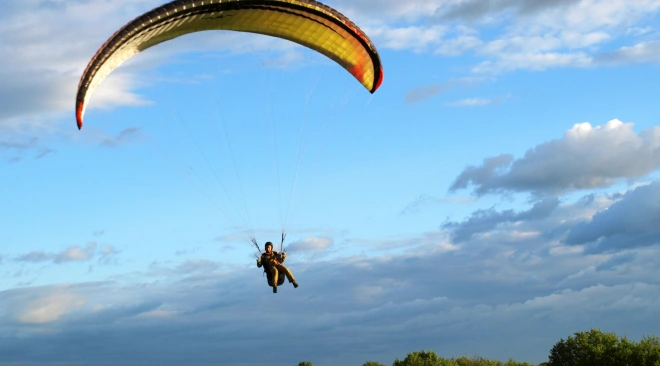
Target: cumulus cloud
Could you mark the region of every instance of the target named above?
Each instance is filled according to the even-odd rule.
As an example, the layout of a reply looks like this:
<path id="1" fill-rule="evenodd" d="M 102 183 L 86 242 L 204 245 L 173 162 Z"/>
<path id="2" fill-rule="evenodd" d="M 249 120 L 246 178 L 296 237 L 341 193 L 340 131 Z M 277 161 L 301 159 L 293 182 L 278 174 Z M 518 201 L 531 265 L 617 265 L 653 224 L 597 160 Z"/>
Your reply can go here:
<path id="1" fill-rule="evenodd" d="M 288 51 L 287 51 L 275 58 L 271 59 L 264 60 L 262 63 L 263 66 L 267 68 L 287 69 L 290 68 L 298 68 L 305 63 L 305 55 L 301 50 L 297 49 L 293 49 Z"/>
<path id="2" fill-rule="evenodd" d="M 263 364 L 273 363 L 268 357 L 251 351 L 254 346 L 274 337 L 285 327 L 290 341 L 281 345 L 282 361 L 291 364 L 307 359 L 320 364 L 357 364 L 373 358 L 386 363 L 424 345 L 445 356 L 466 353 L 478 342 L 481 355 L 503 359 L 510 357 L 540 363 L 554 342 L 578 330 L 587 329 L 593 324 L 609 329 L 626 329 L 628 337 L 643 334 L 660 319 L 654 309 L 660 306 L 660 292 L 656 284 L 637 281 L 625 283 L 595 283 L 577 288 L 555 288 L 547 276 L 563 276 L 577 267 L 569 263 L 562 266 L 541 263 L 504 269 L 499 260 L 483 261 L 492 254 L 479 249 L 476 257 L 455 253 L 435 253 L 424 256 L 400 255 L 390 258 L 350 258 L 320 263 L 296 273 L 301 282 L 301 288 L 283 287 L 277 295 L 270 293 L 262 278 L 244 268 L 227 276 L 220 275 L 171 281 L 131 284 L 109 282 L 17 289 L 0 292 L 0 362 L 13 362 L 18 351 L 23 362 L 72 362 L 74 357 L 79 364 L 110 364 L 131 358 L 136 365 L 154 362 L 164 365 L 186 363 Z M 544 329 L 542 342 L 528 337 L 529 331 Z M 523 283 L 519 277 L 535 273 L 539 281 Z M 328 343 L 345 350 L 340 354 L 326 353 Z M 471 338 L 469 347 L 459 342 L 461 338 Z M 121 353 L 103 351 L 121 349 Z M 515 322 L 521 318 L 530 320 L 525 322 Z M 39 331 L 30 331 L 39 324 Z"/>
<path id="3" fill-rule="evenodd" d="M 634 261 L 637 257 L 637 252 L 624 252 L 626 253 L 617 254 L 608 259 L 607 261 L 596 266 L 595 269 L 597 271 L 603 271 L 612 270 L 617 267 L 630 262 Z"/>
<path id="4" fill-rule="evenodd" d="M 459 56 L 470 51 L 477 51 L 485 44 L 478 36 L 478 30 L 462 25 L 455 25 L 451 26 L 427 24 L 417 25 L 392 25 L 384 24 L 367 30 L 369 35 L 377 44 L 379 49 L 409 50 L 418 53 L 424 53 L 428 52 L 444 56 Z"/>
<path id="5" fill-rule="evenodd" d="M 493 208 L 485 210 L 478 210 L 472 213 L 470 217 L 465 221 L 460 223 L 450 222 L 443 224 L 441 228 L 451 230 L 453 242 L 458 243 L 467 241 L 477 234 L 493 230 L 498 224 L 506 222 L 531 221 L 543 219 L 549 216 L 559 205 L 559 199 L 555 197 L 547 197 L 533 205 L 533 207 L 526 211 L 516 212 L 512 210 L 497 211 Z"/>
<path id="6" fill-rule="evenodd" d="M 478 74 L 494 75 L 519 69 L 524 69 L 536 71 L 543 71 L 550 68 L 571 67 L 589 67 L 592 63 L 592 57 L 582 52 L 572 53 L 550 52 L 542 52 L 540 53 L 517 53 L 509 54 L 503 53 L 499 55 L 497 61 L 484 61 L 472 68 L 472 72 Z"/>
<path id="7" fill-rule="evenodd" d="M 553 194 L 577 190 L 606 187 L 623 179 L 632 179 L 644 176 L 660 167 L 660 127 L 654 127 L 637 133 L 633 131 L 633 124 L 613 120 L 602 126 L 593 127 L 588 123 L 575 124 L 573 128 L 567 131 L 562 138 L 543 143 L 527 151 L 524 157 L 517 159 L 507 154 L 485 159 L 482 165 L 469 167 L 459 174 L 450 187 L 450 191 L 466 188 L 470 185 L 474 186 L 474 193 L 478 195 L 508 191 L 517 192 L 531 192 L 537 194 Z"/>
<path id="8" fill-rule="evenodd" d="M 291 261 L 289 266 L 302 286 L 298 290 L 286 285 L 274 296 L 257 268 L 235 267 L 202 258 L 152 264 L 146 271 L 122 277 L 120 282 L 82 283 L 68 285 L 19 288 L 0 292 L 0 363 L 15 361 L 16 350 L 24 361 L 72 363 L 69 355 L 77 355 L 79 364 L 114 364 L 118 357 L 138 360 L 136 364 L 156 363 L 165 365 L 182 363 L 267 364 L 272 361 L 250 352 L 253 343 L 262 343 L 277 336 L 285 326 L 291 342 L 283 345 L 284 362 L 294 364 L 305 358 L 319 364 L 358 364 L 376 356 L 385 364 L 423 345 L 445 356 L 469 352 L 477 341 L 480 356 L 541 362 L 554 342 L 576 331 L 595 325 L 632 335 L 645 334 L 658 320 L 659 292 L 655 280 L 660 273 L 657 245 L 607 254 L 585 253 L 561 240 L 581 222 L 597 222 L 600 214 L 611 210 L 629 213 L 616 207 L 644 187 L 619 195 L 590 194 L 574 202 L 547 197 L 522 210 L 483 210 L 450 225 L 412 237 L 370 239 L 350 238 L 349 243 L 358 253 L 368 245 L 370 253 L 322 260 Z M 333 246 L 332 236 L 313 236 L 291 244 L 288 249 L 302 254 L 326 251 Z M 543 328 L 544 341 L 530 340 L 529 333 Z M 340 355 L 324 353 L 330 343 L 345 350 Z M 75 257 L 83 248 L 67 251 Z M 122 349 L 122 354 L 98 351 Z M 470 347 L 458 340 L 469 337 Z M 523 317 L 530 322 L 514 322 Z M 647 201 L 660 201 L 647 195 Z"/>
<path id="9" fill-rule="evenodd" d="M 436 13 L 436 17 L 441 20 L 466 21 L 475 21 L 494 16 L 504 11 L 509 10 L 522 15 L 530 15 L 548 8 L 557 7 L 564 7 L 578 2 L 581 0 L 548 0 L 534 1 L 512 0 L 469 0 L 457 2 L 448 2 L 447 6 L 439 8 Z"/>
<path id="10" fill-rule="evenodd" d="M 196 279 L 212 278 L 216 276 L 225 276 L 239 268 L 236 264 L 225 262 L 199 258 L 193 258 L 180 261 L 155 261 L 149 264 L 148 268 L 144 271 L 136 272 L 125 278 L 139 281 L 143 278 L 155 279 L 158 281 L 174 281 L 183 279 L 193 281 Z"/>
<path id="11" fill-rule="evenodd" d="M 219 269 L 220 267 L 219 263 L 207 260 L 188 260 L 176 266 L 176 270 L 179 272 L 188 274 L 198 272 L 202 272 L 210 273 L 215 271 Z"/>
<path id="12" fill-rule="evenodd" d="M 565 241 L 568 245 L 586 245 L 589 252 L 596 253 L 616 251 L 659 244 L 660 240 L 660 187 L 660 181 L 654 181 L 649 185 L 638 187 L 624 195 L 607 209 L 595 214 L 591 220 L 582 222 L 571 229 Z"/>
<path id="13" fill-rule="evenodd" d="M 71 95 L 75 95 L 78 80 L 88 60 L 112 31 L 124 21 L 132 19 L 131 13 L 155 5 L 157 1 L 131 1 L 121 0 L 111 3 L 73 1 L 55 5 L 51 1 L 11 1 L 4 3 L 0 32 L 3 36 L 3 47 L 0 51 L 0 55 L 5 61 L 2 73 L 3 82 L 0 86 L 0 128 L 9 126 L 12 119 L 23 118 L 23 123 L 43 124 L 42 118 L 50 118 L 53 112 L 68 111 L 72 109 Z M 112 92 L 110 86 L 105 92 L 111 95 L 122 95 L 123 92 Z M 25 117 L 41 116 L 34 120 Z M 128 85 L 114 85 L 121 88 Z"/>
<path id="14" fill-rule="evenodd" d="M 327 249 L 333 244 L 332 238 L 326 237 L 308 237 L 303 240 L 293 242 L 287 246 L 287 250 L 293 252 L 298 252 L 321 251 Z"/>
<path id="15" fill-rule="evenodd" d="M 437 9 L 447 3 L 447 0 L 412 0 L 408 1 L 390 0 L 383 0 L 377 3 L 377 7 L 371 0 L 335 0 L 331 5 L 358 22 L 358 24 L 377 22 L 382 20 L 400 22 L 400 21 L 413 22 L 426 19 L 437 11 Z"/>
<path id="16" fill-rule="evenodd" d="M 446 56 L 458 56 L 464 53 L 472 50 L 476 50 L 483 45 L 483 41 L 475 34 L 470 34 L 475 32 L 467 28 L 467 34 L 463 34 L 450 38 L 443 39 L 437 46 L 434 51 L 435 54 Z"/>
<path id="17" fill-rule="evenodd" d="M 154 103 L 131 91 L 140 87 L 139 78 L 134 75 L 118 70 L 103 81 L 95 91 L 90 99 L 90 107 L 102 109 L 110 109 L 119 106 L 140 106 L 153 104 Z"/>
<path id="18" fill-rule="evenodd" d="M 360 24 L 381 49 L 410 50 L 417 52 L 428 52 L 444 56 L 458 56 L 470 52 L 481 58 L 471 68 L 473 74 L 492 75 L 517 69 L 540 70 L 556 67 L 593 67 L 607 62 L 613 64 L 658 61 L 657 40 L 637 40 L 616 50 L 608 50 L 605 45 L 622 37 L 621 28 L 638 30 L 624 33 L 629 37 L 648 35 L 648 16 L 658 11 L 660 4 L 657 0 L 629 2 L 618 0 L 595 2 L 589 0 L 533 1 L 508 0 L 488 1 L 482 0 L 384 1 L 375 6 L 369 1 L 338 1 L 332 4 Z M 48 1 L 11 1 L 5 4 L 0 30 L 5 45 L 0 54 L 7 63 L 0 73 L 3 83 L 0 87 L 0 128 L 10 129 L 53 125 L 48 120 L 61 117 L 64 112 L 72 112 L 70 96 L 74 94 L 80 76 L 89 59 L 110 34 L 135 16 L 160 4 L 155 0 L 101 2 L 97 1 L 71 1 L 54 6 Z M 180 53 L 210 49 L 240 53 L 267 50 L 282 54 L 272 61 L 273 65 L 296 64 L 300 61 L 300 50 L 289 43 L 234 32 L 220 37 L 210 34 L 200 37 L 190 36 L 188 41 L 162 45 L 129 62 L 110 76 L 94 94 L 89 108 L 112 108 L 118 106 L 138 106 L 151 103 L 138 92 L 140 87 L 162 81 L 157 76 L 137 77 L 145 70 L 151 69 Z M 406 99 L 409 103 L 425 99 L 442 90 L 442 83 L 411 91 Z M 480 35 L 487 26 L 489 36 Z M 493 22 L 501 27 L 492 28 Z"/>
<path id="19" fill-rule="evenodd" d="M 621 31 L 621 29 L 632 29 L 645 30 L 651 15 L 660 9 L 659 1 L 628 2 L 617 0 L 595 2 L 587 0 L 537 1 L 503 0 L 496 1 L 474 0 L 449 2 L 437 8 L 433 18 L 445 24 L 449 21 L 460 24 L 470 24 L 471 34 L 451 40 L 448 44 L 456 43 L 469 46 L 455 48 L 456 52 L 444 53 L 440 48 L 437 53 L 454 55 L 473 50 L 485 59 L 471 68 L 473 74 L 494 75 L 520 69 L 538 71 L 550 68 L 579 67 L 593 67 L 606 63 L 620 64 L 658 61 L 656 40 L 644 40 L 633 46 L 625 46 L 615 51 L 607 50 L 610 43 L 624 36 L 641 36 L 649 31 Z M 494 23 L 507 25 L 489 41 L 479 36 L 479 30 Z"/>
<path id="20" fill-rule="evenodd" d="M 649 62 L 660 62 L 660 41 L 652 41 L 642 42 L 632 46 L 624 46 L 614 51 L 604 52 L 595 56 L 594 61 L 598 63 L 619 65 L 620 64 L 625 64 Z"/>
<path id="21" fill-rule="evenodd" d="M 72 100 L 84 68 L 97 50 L 110 35 L 137 15 L 163 4 L 159 0 L 75 1 L 56 3 L 44 0 L 15 1 L 4 1 L 0 32 L 3 36 L 3 46 L 0 50 L 0 56 L 4 61 L 0 77 L 4 81 L 0 87 L 0 129 L 21 130 L 32 128 L 42 133 L 54 130 L 52 119 L 61 119 L 64 113 L 72 114 Z M 135 90 L 152 83 L 158 78 L 153 76 L 141 76 L 144 70 L 152 69 L 179 53 L 207 49 L 218 51 L 251 52 L 256 50 L 287 51 L 294 47 L 288 42 L 274 42 L 266 37 L 253 37 L 235 32 L 222 37 L 206 32 L 206 37 L 188 37 L 189 41 L 161 45 L 135 59 L 129 61 L 105 80 L 95 92 L 90 102 L 89 109 L 101 108 L 107 109 L 119 106 L 139 106 L 152 103 Z M 280 61 L 287 60 L 286 53 Z"/>
<path id="22" fill-rule="evenodd" d="M 55 258 L 56 255 L 42 251 L 33 251 L 26 254 L 21 255 L 15 258 L 17 261 L 30 262 L 42 262 L 49 261 Z"/>
<path id="23" fill-rule="evenodd" d="M 120 252 L 112 246 L 108 245 L 105 246 L 99 250 L 97 242 L 90 242 L 83 247 L 75 245 L 58 252 L 33 251 L 25 254 L 20 255 L 14 258 L 16 261 L 37 263 L 42 262 L 52 262 L 58 264 L 69 262 L 82 262 L 91 260 L 98 254 L 100 261 L 105 263 L 109 261 L 111 257 Z"/>
<path id="24" fill-rule="evenodd" d="M 381 47 L 385 48 L 389 48 L 397 50 L 412 50 L 416 52 L 424 52 L 437 45 L 441 42 L 443 35 L 447 32 L 447 28 L 443 26 L 411 26 L 404 27 L 386 27 L 375 29 L 371 32 L 373 36 L 381 39 Z"/>
<path id="25" fill-rule="evenodd" d="M 62 288 L 55 287 L 45 294 L 41 296 L 35 296 L 22 303 L 21 309 L 17 311 L 16 318 L 20 323 L 37 324 L 41 324 L 54 322 L 71 311 L 83 305 L 84 301 L 74 293 Z"/>
<path id="26" fill-rule="evenodd" d="M 90 259 L 93 255 L 96 250 L 97 244 L 95 243 L 88 243 L 84 248 L 77 246 L 71 246 L 66 249 L 65 250 L 54 255 L 54 262 L 59 263 L 73 261 L 86 261 Z"/>

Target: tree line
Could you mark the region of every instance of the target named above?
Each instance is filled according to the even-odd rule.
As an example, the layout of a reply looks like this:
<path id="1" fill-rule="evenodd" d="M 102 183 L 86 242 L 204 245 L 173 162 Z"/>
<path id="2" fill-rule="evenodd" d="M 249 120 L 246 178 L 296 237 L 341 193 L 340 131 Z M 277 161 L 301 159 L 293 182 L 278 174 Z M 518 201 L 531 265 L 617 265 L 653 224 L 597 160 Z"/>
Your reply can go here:
<path id="1" fill-rule="evenodd" d="M 625 336 L 620 337 L 613 333 L 604 333 L 599 329 L 592 329 L 586 332 L 578 332 L 564 340 L 563 338 L 552 347 L 547 361 L 537 365 L 525 362 L 518 362 L 511 359 L 505 362 L 477 357 L 442 358 L 431 350 L 411 352 L 402 360 L 396 359 L 391 366 L 596 366 L 660 366 L 660 337 L 652 335 L 644 337 L 638 342 L 628 340 Z M 386 366 L 380 362 L 368 361 L 361 366 Z M 297 366 L 315 366 L 311 361 L 299 362 Z"/>

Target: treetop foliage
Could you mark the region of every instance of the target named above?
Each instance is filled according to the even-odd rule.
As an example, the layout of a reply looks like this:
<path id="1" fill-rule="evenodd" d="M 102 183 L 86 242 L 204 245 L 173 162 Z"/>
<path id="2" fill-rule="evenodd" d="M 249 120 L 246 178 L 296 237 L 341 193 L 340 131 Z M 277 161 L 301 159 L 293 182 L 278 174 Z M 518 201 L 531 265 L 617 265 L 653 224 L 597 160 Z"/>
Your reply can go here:
<path id="1" fill-rule="evenodd" d="M 550 351 L 549 360 L 537 366 L 660 366 L 660 336 L 646 336 L 639 342 L 630 341 L 624 336 L 620 338 L 614 333 L 604 333 L 599 329 L 592 329 L 587 332 L 578 332 L 571 336 L 556 343 Z M 402 360 L 396 359 L 391 366 L 535 366 L 533 363 L 519 362 L 510 359 L 504 362 L 476 357 L 441 358 L 432 350 L 426 351 L 422 350 L 410 353 Z M 380 362 L 368 361 L 361 366 L 386 366 Z M 315 366 L 310 361 L 301 362 L 296 366 Z"/>
<path id="2" fill-rule="evenodd" d="M 440 357 L 434 352 L 431 350 L 427 351 L 410 352 L 404 360 L 396 359 L 392 366 L 533 366 L 533 364 L 517 362 L 511 359 L 506 362 L 485 359 L 480 357 L 469 358 L 465 356 L 458 358 L 452 358 L 448 359 Z"/>
<path id="3" fill-rule="evenodd" d="M 578 332 L 566 339 L 561 339 L 550 351 L 549 361 L 544 365 L 551 366 L 585 366 L 589 365 L 610 366 L 660 366 L 660 338 L 653 336 L 644 337 L 639 343 L 628 340 L 625 336 L 620 338 L 614 333 L 604 333 L 598 329 L 592 329 L 587 332 Z"/>

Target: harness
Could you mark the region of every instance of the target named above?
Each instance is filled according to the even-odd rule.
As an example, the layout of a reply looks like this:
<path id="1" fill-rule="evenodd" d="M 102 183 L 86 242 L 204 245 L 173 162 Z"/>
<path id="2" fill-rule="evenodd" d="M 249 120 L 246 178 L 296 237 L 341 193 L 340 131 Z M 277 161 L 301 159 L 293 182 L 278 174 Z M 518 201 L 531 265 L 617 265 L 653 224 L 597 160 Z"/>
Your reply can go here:
<path id="1" fill-rule="evenodd" d="M 264 269 L 263 273 L 265 273 L 268 279 L 269 284 L 273 283 L 272 282 L 272 276 L 270 270 L 271 263 L 269 262 L 273 259 L 270 258 L 271 256 L 267 256 L 267 253 L 262 252 L 260 247 L 258 243 L 254 237 L 251 237 L 251 241 L 255 246 L 261 254 L 262 264 Z M 283 247 L 283 243 L 287 234 L 282 231 L 281 240 L 280 246 L 282 251 L 278 252 L 272 251 L 272 256 L 277 264 L 281 264 L 283 261 L 282 257 L 282 253 L 286 252 Z M 283 282 L 284 276 L 281 279 Z"/>

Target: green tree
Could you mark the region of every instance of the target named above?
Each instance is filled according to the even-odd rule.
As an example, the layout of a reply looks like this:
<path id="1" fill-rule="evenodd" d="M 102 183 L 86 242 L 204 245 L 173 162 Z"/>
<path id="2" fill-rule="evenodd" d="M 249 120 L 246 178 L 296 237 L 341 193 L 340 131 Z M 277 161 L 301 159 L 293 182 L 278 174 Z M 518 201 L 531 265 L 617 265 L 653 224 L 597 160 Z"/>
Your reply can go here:
<path id="1" fill-rule="evenodd" d="M 631 364 L 643 366 L 660 366 L 660 338 L 656 336 L 650 336 L 642 338 L 639 343 L 634 346 L 634 350 L 631 359 Z"/>
<path id="2" fill-rule="evenodd" d="M 385 365 L 378 362 L 372 361 L 367 361 L 361 366 L 385 366 Z"/>
<path id="3" fill-rule="evenodd" d="M 570 335 L 566 340 L 562 339 L 551 349 L 548 365 L 553 366 L 588 366 L 592 365 L 611 366 L 621 366 L 625 365 L 615 358 L 618 353 L 617 347 L 620 339 L 613 333 L 604 333 L 597 329 L 592 329 L 587 332 L 577 332 L 574 337 Z"/>
<path id="4" fill-rule="evenodd" d="M 510 359 L 505 363 L 504 362 L 503 366 L 533 366 L 535 365 L 530 363 L 524 362 L 518 362 L 512 359 Z"/>
<path id="5" fill-rule="evenodd" d="M 300 362 L 299 362 L 297 366 L 313 366 L 315 365 L 311 362 L 307 361 L 302 361 Z"/>
<path id="6" fill-rule="evenodd" d="M 589 366 L 593 365 L 606 366 L 660 366 L 660 339 L 654 336 L 643 338 L 640 343 L 629 341 L 625 336 L 620 338 L 614 333 L 604 333 L 597 329 L 592 329 L 587 332 L 577 332 L 566 340 L 562 339 L 554 345 L 550 352 L 549 360 L 546 366 Z"/>
<path id="7" fill-rule="evenodd" d="M 500 362 L 496 361 L 490 361 L 481 357 L 475 356 L 471 358 L 463 356 L 455 359 L 451 359 L 451 363 L 448 365 L 467 366 L 500 366 Z"/>
<path id="8" fill-rule="evenodd" d="M 476 356 L 469 358 L 466 355 L 461 357 L 447 361 L 446 365 L 457 366 L 532 366 L 534 365 L 524 362 L 518 362 L 512 359 L 510 359 L 504 363 L 500 361 L 496 360 L 490 360 L 482 357 Z"/>
<path id="9" fill-rule="evenodd" d="M 445 362 L 440 359 L 436 353 L 431 350 L 427 352 L 423 350 L 422 351 L 409 353 L 404 360 L 400 361 L 397 357 L 392 366 L 445 366 Z"/>

